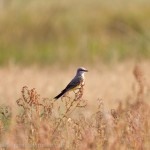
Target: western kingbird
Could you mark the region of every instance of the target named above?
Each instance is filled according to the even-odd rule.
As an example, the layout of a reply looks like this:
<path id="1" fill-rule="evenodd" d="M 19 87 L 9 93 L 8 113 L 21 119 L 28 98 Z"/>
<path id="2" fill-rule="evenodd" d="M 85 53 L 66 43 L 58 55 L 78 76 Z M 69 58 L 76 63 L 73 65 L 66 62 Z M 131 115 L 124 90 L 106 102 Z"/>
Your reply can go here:
<path id="1" fill-rule="evenodd" d="M 78 68 L 75 76 L 71 81 L 66 87 L 64 90 L 62 90 L 60 94 L 59 94 L 55 97 L 54 98 L 54 99 L 58 99 L 62 96 L 69 91 L 77 89 L 78 87 L 84 84 L 84 73 L 87 72 L 88 72 L 88 70 L 82 67 L 81 67 L 79 68 Z"/>

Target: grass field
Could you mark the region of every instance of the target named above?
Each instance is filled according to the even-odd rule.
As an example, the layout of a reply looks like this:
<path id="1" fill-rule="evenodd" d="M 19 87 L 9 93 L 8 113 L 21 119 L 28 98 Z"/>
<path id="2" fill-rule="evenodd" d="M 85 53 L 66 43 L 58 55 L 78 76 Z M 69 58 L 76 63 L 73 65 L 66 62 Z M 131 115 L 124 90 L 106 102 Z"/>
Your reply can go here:
<path id="1" fill-rule="evenodd" d="M 60 64 L 67 65 L 71 63 L 76 63 L 93 64 L 100 61 L 102 62 L 109 63 L 116 61 L 123 61 L 127 59 L 133 59 L 138 60 L 145 59 L 149 59 L 150 55 L 150 46 L 149 42 L 150 38 L 150 19 L 149 21 L 150 13 L 150 4 L 149 0 L 133 0 L 132 2 L 128 0 L 124 1 L 114 0 L 113 5 L 111 0 L 102 1 L 96 0 L 70 0 L 62 0 L 61 2 L 58 0 L 50 0 L 52 1 L 44 0 L 43 1 L 37 0 L 26 1 L 14 0 L 1 1 L 0 20 L 0 65 L 6 65 L 13 62 L 14 63 L 27 65 L 37 63 L 42 65 L 51 64 Z"/>
<path id="2" fill-rule="evenodd" d="M 150 74 L 150 18 L 150 0 L 134 0 L 130 1 L 110 0 L 52 0 L 0 0 L 0 149 L 9 150 L 114 150 L 149 150 L 150 148 L 150 90 L 150 82 L 149 78 Z M 86 83 L 82 92 L 82 88 L 77 94 L 69 93 L 69 97 L 65 97 L 61 100 L 55 101 L 53 99 L 66 85 L 71 80 L 79 66 L 83 66 L 89 70 L 86 76 Z"/>
<path id="3" fill-rule="evenodd" d="M 57 95 L 65 86 L 70 81 L 76 70 L 76 66 L 65 70 L 55 67 L 51 68 L 29 67 L 26 68 L 13 66 L 5 67 L 0 69 L 0 77 L 1 81 L 0 92 L 0 144 L 1 148 L 14 150 L 19 149 L 47 149 L 58 150 L 63 149 L 67 150 L 78 149 L 91 149 L 95 150 L 104 149 L 125 149 L 141 149 L 148 150 L 150 146 L 149 138 L 150 134 L 150 121 L 149 117 L 150 113 L 150 104 L 149 99 L 150 97 L 149 62 L 142 62 L 139 66 L 131 62 L 121 63 L 113 66 L 99 65 L 94 67 L 86 66 L 90 71 L 86 74 L 86 84 L 84 88 L 83 96 L 81 99 L 74 97 L 73 93 L 69 93 L 70 99 L 66 97 L 63 100 L 53 101 L 53 97 Z"/>

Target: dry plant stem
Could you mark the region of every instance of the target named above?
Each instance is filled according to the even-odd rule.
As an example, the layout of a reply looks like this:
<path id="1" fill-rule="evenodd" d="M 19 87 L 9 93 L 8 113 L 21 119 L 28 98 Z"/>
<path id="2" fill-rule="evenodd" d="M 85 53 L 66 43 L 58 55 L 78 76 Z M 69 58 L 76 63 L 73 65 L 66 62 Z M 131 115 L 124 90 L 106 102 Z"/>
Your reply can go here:
<path id="1" fill-rule="evenodd" d="M 67 118 L 67 115 L 70 110 L 71 112 L 71 108 L 76 101 L 74 100 L 73 100 L 70 105 L 67 109 L 63 115 L 60 119 L 60 120 L 57 125 L 53 132 L 53 135 L 55 133 L 62 122 L 64 118 Z M 79 102 L 78 101 L 78 103 L 79 103 Z M 76 109 L 76 106 L 75 107 Z"/>
<path id="2" fill-rule="evenodd" d="M 143 96 L 144 96 L 145 82 L 145 80 L 143 72 L 140 66 L 138 65 L 136 65 L 133 71 L 134 76 L 137 81 L 139 85 L 139 89 L 137 94 L 137 98 L 140 102 L 141 101 Z"/>
<path id="3" fill-rule="evenodd" d="M 81 85 L 81 87 L 80 87 L 78 92 L 76 94 L 74 91 L 75 95 L 75 99 L 74 97 L 73 102 L 72 100 L 69 106 L 69 108 L 68 106 L 65 112 L 57 125 L 53 132 L 53 135 L 55 133 L 60 125 L 64 118 L 67 118 L 68 113 L 70 112 L 70 114 L 78 107 L 82 107 L 79 105 L 81 101 L 80 100 L 83 94 L 83 86 L 85 85 Z M 71 108 L 74 106 L 74 110 L 73 108 L 71 112 Z M 76 103 L 75 107 L 74 105 L 74 104 Z M 86 106 L 81 106 L 83 107 L 87 106 L 85 105 Z M 69 99 L 70 101 L 70 96 Z M 68 96 L 67 97 L 68 99 Z"/>

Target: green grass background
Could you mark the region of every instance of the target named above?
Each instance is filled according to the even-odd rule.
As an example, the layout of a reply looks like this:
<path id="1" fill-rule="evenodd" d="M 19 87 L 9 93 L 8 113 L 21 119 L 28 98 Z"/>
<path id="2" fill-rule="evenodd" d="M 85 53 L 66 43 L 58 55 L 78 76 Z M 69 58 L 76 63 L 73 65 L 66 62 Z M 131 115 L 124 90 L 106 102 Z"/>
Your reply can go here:
<path id="1" fill-rule="evenodd" d="M 106 1 L 98 0 L 24 0 L 26 1 L 18 0 L 5 0 L 0 2 L 0 65 L 6 65 L 12 62 L 16 64 L 30 65 L 33 64 L 48 65 L 63 64 L 65 65 L 74 63 L 93 64 L 99 62 L 110 63 L 116 61 L 122 61 L 130 59 L 139 60 L 150 58 L 150 0 L 104 0 Z"/>

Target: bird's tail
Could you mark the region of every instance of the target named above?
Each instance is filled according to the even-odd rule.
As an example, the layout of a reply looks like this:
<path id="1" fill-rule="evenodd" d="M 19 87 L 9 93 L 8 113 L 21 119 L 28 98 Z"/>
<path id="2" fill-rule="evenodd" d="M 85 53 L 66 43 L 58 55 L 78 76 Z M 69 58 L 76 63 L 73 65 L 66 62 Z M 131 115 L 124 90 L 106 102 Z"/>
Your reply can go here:
<path id="1" fill-rule="evenodd" d="M 67 92 L 65 88 L 62 92 L 55 97 L 53 98 L 57 100 L 58 99 Z"/>

